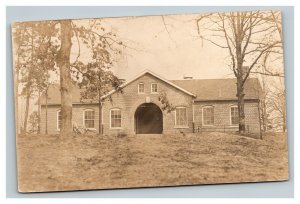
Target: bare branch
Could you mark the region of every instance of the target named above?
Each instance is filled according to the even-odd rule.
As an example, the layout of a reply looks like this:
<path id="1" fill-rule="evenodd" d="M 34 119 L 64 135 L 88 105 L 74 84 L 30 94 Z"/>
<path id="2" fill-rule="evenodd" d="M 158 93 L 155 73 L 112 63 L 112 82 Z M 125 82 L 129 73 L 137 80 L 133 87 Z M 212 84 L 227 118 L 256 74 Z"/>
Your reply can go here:
<path id="1" fill-rule="evenodd" d="M 165 29 L 171 41 L 177 46 L 177 44 L 170 34 L 170 33 L 167 27 L 167 24 L 166 24 L 164 16 L 161 16 L 164 26 Z"/>

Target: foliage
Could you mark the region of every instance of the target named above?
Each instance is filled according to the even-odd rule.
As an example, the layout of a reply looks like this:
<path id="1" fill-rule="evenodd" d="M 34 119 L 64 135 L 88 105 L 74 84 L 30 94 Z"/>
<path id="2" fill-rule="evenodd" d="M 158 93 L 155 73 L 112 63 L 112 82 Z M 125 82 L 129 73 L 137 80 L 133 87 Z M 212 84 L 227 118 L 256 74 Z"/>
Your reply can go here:
<path id="1" fill-rule="evenodd" d="M 116 35 L 103 27 L 100 20 L 89 19 L 84 25 L 79 21 L 74 20 L 58 21 L 46 21 L 18 23 L 14 24 L 13 32 L 14 36 L 14 43 L 18 57 L 15 64 L 18 84 L 21 90 L 21 95 L 26 98 L 26 106 L 24 126 L 26 130 L 29 105 L 29 100 L 38 93 L 44 91 L 48 88 L 50 75 L 49 71 L 55 71 L 62 76 L 61 72 L 65 70 L 65 58 L 70 59 L 67 66 L 70 76 L 65 74 L 61 79 L 62 105 L 62 121 L 68 120 L 72 120 L 72 116 L 68 117 L 64 117 L 64 113 L 67 114 L 67 106 L 72 106 L 71 96 L 70 98 L 71 87 L 67 81 L 71 81 L 87 87 L 87 92 L 82 96 L 88 98 L 93 98 L 94 91 L 97 86 L 99 90 L 96 92 L 98 96 L 106 92 L 108 84 L 115 88 L 119 87 L 121 81 L 109 70 L 113 63 L 113 56 L 122 53 L 115 47 L 124 45 L 122 42 L 116 40 Z M 63 45 L 65 50 L 73 50 L 78 47 L 75 60 L 71 57 L 75 53 L 65 53 L 62 49 Z M 70 28 L 62 29 L 66 23 L 71 24 Z M 72 35 L 63 35 L 62 30 Z M 62 42 L 72 42 L 67 45 Z M 87 60 L 85 56 L 92 58 Z M 100 91 L 98 85 L 102 86 Z"/>
<path id="2" fill-rule="evenodd" d="M 33 111 L 29 117 L 29 122 L 30 128 L 29 132 L 32 133 L 38 133 L 39 123 L 39 116 L 38 111 L 34 111 L 34 113 Z"/>
<path id="3" fill-rule="evenodd" d="M 27 131 L 27 122 L 29 113 L 30 105 L 30 100 L 34 97 L 39 97 L 40 93 L 46 89 L 48 85 L 49 71 L 54 69 L 55 46 L 51 46 L 51 35 L 52 25 L 45 22 L 26 22 L 14 24 L 13 31 L 13 35 L 15 54 L 14 67 L 16 75 L 15 79 L 17 88 L 16 87 L 16 92 L 25 98 L 26 102 L 24 122 L 22 130 Z"/>
<path id="4" fill-rule="evenodd" d="M 175 106 L 172 105 L 167 97 L 167 94 L 165 92 L 161 92 L 158 97 L 158 100 L 161 102 L 162 106 L 163 107 L 161 107 L 163 111 L 167 111 L 167 113 L 169 113 L 173 111 L 174 109 L 175 111 Z"/>
<path id="5" fill-rule="evenodd" d="M 20 79 L 20 83 L 23 83 L 23 88 L 22 93 L 24 94 L 27 84 L 30 84 L 34 91 L 39 90 L 44 90 L 47 85 L 46 84 L 47 80 L 49 76 L 48 70 L 55 70 L 55 62 L 54 62 L 56 51 L 57 46 L 51 44 L 51 38 L 53 31 L 52 32 L 53 25 L 46 22 L 23 22 L 15 25 L 13 30 L 14 42 L 17 48 L 17 63 L 14 68 L 21 72 Z"/>

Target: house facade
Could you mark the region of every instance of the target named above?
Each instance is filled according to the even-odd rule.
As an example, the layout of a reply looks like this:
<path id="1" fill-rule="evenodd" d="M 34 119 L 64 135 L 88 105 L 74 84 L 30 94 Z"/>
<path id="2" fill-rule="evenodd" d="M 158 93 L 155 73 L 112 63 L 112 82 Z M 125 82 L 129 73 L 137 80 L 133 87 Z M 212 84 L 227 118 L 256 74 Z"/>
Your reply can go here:
<path id="1" fill-rule="evenodd" d="M 80 95 L 83 90 L 77 88 L 73 88 L 73 124 L 87 128 L 94 129 L 98 132 L 102 127 L 102 133 L 106 135 L 149 134 L 171 134 L 201 132 L 211 131 L 232 132 L 238 131 L 238 114 L 236 92 L 236 79 L 198 79 L 168 80 L 148 70 L 147 70 L 122 85 L 122 92 L 113 90 L 106 95 L 102 97 L 102 109 L 99 116 L 99 103 L 96 101 L 82 101 Z M 47 103 L 45 99 L 42 100 L 41 110 L 42 122 L 41 126 L 42 132 L 46 132 L 46 128 L 49 134 L 58 134 L 61 126 L 60 101 L 59 85 L 55 85 L 49 88 Z M 245 85 L 245 109 L 246 131 L 253 133 L 260 133 L 259 106 L 260 85 L 258 80 L 254 78 L 249 78 Z M 101 124 L 99 124 L 99 117 L 101 117 Z"/>

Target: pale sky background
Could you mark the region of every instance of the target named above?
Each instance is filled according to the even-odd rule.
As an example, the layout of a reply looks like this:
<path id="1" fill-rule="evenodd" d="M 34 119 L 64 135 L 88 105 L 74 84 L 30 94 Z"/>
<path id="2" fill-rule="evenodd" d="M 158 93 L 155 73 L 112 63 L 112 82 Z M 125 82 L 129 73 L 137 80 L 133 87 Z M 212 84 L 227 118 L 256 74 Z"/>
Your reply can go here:
<path id="1" fill-rule="evenodd" d="M 123 48 L 123 55 L 118 57 L 118 62 L 114 68 L 115 73 L 119 78 L 130 79 L 144 70 L 148 69 L 167 79 L 181 79 L 185 76 L 192 76 L 199 79 L 210 78 L 215 78 L 234 77 L 233 73 L 228 67 L 228 59 L 225 59 L 228 54 L 228 50 L 219 48 L 208 42 L 203 42 L 200 38 L 197 32 L 196 20 L 200 14 L 189 14 L 187 15 L 174 15 L 164 16 L 166 27 L 161 16 L 130 17 L 112 18 L 107 18 L 102 20 L 103 25 L 117 35 L 117 39 L 121 40 L 126 45 L 135 49 Z M 77 47 L 73 46 L 72 52 L 76 57 Z M 88 22 L 85 18 L 81 23 Z"/>

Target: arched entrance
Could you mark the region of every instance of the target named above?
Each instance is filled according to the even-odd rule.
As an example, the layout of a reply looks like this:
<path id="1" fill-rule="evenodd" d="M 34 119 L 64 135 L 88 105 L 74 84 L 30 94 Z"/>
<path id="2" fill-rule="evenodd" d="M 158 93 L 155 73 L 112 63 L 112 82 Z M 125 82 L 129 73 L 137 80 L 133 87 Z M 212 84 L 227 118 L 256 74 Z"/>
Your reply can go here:
<path id="1" fill-rule="evenodd" d="M 162 134 L 163 130 L 163 115 L 161 109 L 156 105 L 152 103 L 145 103 L 140 105 L 137 109 L 135 113 L 135 130 L 136 134 Z"/>

